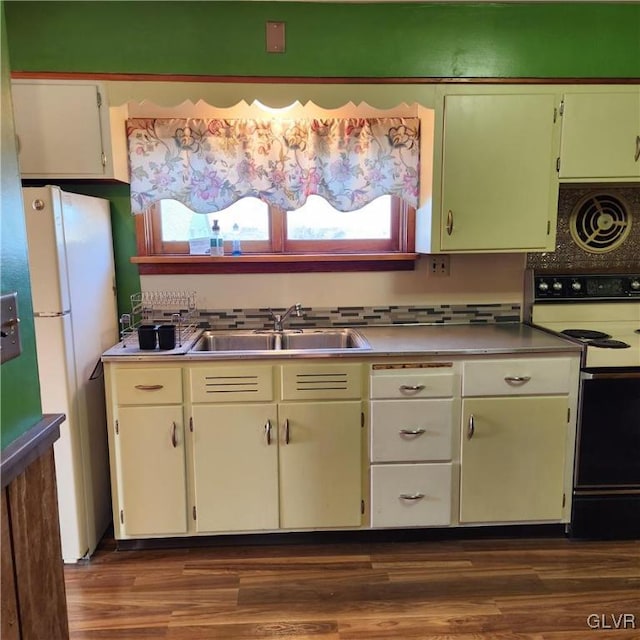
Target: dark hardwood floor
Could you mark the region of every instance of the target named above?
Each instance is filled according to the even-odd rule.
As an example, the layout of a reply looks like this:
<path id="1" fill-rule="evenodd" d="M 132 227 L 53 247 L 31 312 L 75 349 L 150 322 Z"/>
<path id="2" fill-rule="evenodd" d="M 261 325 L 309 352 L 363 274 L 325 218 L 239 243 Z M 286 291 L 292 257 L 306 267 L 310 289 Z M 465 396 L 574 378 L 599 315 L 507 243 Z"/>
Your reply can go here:
<path id="1" fill-rule="evenodd" d="M 640 541 L 581 542 L 558 538 L 393 542 L 347 542 L 319 544 L 265 544 L 116 552 L 112 540 L 105 541 L 91 560 L 65 570 L 71 640 L 115 639 L 220 640 L 271 638 L 297 640 L 448 640 L 561 640 L 576 639 L 613 640 L 640 639 Z"/>

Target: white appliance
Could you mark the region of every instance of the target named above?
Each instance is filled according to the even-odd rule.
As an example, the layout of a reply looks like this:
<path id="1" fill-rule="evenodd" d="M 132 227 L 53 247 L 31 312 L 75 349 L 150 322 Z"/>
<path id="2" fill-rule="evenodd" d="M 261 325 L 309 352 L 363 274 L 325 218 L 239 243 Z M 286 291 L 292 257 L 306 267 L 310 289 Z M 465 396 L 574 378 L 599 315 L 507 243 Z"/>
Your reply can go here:
<path id="1" fill-rule="evenodd" d="M 109 469 L 104 388 L 101 372 L 101 354 L 118 340 L 118 326 L 115 290 L 115 277 L 109 202 L 102 199 L 68 193 L 54 186 L 23 189 L 42 409 L 44 413 L 65 413 L 66 419 L 61 426 L 61 436 L 54 446 L 63 560 L 69 564 L 92 554 L 111 520 Z"/>

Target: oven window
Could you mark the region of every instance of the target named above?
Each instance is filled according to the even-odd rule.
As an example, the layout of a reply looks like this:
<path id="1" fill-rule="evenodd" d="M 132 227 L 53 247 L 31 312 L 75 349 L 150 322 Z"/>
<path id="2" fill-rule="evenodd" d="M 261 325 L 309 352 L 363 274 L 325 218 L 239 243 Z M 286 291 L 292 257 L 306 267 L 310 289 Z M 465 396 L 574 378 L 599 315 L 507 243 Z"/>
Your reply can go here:
<path id="1" fill-rule="evenodd" d="M 581 422 L 578 437 L 577 464 L 577 487 L 640 487 L 640 378 L 632 379 L 615 379 L 583 380 Z"/>

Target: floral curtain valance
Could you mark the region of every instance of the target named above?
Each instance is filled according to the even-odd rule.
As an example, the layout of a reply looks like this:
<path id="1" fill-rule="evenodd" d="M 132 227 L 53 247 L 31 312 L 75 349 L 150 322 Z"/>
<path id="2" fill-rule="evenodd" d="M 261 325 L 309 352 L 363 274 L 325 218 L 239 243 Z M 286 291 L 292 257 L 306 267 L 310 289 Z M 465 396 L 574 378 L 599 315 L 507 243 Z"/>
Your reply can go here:
<path id="1" fill-rule="evenodd" d="M 400 197 L 410 205 L 417 206 L 419 179 L 419 118 L 363 118 L 284 120 L 214 119 L 140 119 L 127 120 L 131 186 L 132 213 L 142 213 L 153 203 L 165 198 L 178 200 L 196 212 L 207 213 L 224 209 L 242 197 L 253 196 L 288 211 L 303 206 L 309 194 L 319 194 L 340 211 L 348 211 L 358 209 L 379 196 L 388 194 Z"/>

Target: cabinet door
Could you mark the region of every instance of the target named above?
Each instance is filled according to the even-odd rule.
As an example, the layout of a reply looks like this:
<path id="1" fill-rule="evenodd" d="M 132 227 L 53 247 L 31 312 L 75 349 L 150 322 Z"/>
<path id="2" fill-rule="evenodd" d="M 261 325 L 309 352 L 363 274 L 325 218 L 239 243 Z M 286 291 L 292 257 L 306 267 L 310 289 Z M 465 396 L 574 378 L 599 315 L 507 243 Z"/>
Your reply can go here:
<path id="1" fill-rule="evenodd" d="M 196 405 L 192 408 L 193 424 L 193 463 L 196 506 L 197 510 L 196 527 L 197 532 L 269 530 L 278 528 L 278 486 L 277 413 L 275 404 L 235 405 Z"/>
<path id="2" fill-rule="evenodd" d="M 565 396 L 463 399 L 460 522 L 510 522 L 560 520 L 562 516 L 568 401 Z M 468 427 L 473 419 L 473 431 Z"/>
<path id="3" fill-rule="evenodd" d="M 285 528 L 353 527 L 361 525 L 361 432 L 361 402 L 284 403 L 279 406 L 280 436 L 280 527 Z"/>
<path id="4" fill-rule="evenodd" d="M 640 158 L 637 154 L 640 146 L 640 90 L 630 93 L 589 93 L 569 94 L 564 97 L 561 150 L 560 178 L 575 179 L 640 179 Z"/>
<path id="5" fill-rule="evenodd" d="M 557 212 L 558 180 L 555 165 L 558 153 L 557 126 L 554 122 L 557 100 L 553 94 L 527 94 L 523 95 L 449 95 L 445 97 L 442 172 L 441 247 L 443 251 L 498 250 L 517 250 L 553 248 L 555 241 L 554 231 Z"/>
<path id="6" fill-rule="evenodd" d="M 187 533 L 186 504 L 186 483 L 184 437 L 182 410 L 181 406 L 123 407 L 118 408 L 116 442 L 120 502 L 122 513 L 120 517 L 126 535 L 162 535 Z"/>
<path id="7" fill-rule="evenodd" d="M 102 177 L 105 172 L 98 86 L 93 83 L 84 84 L 42 83 L 14 83 L 12 87 L 16 132 L 19 143 L 19 160 L 21 173 L 30 177 L 46 176 L 69 177 Z"/>

